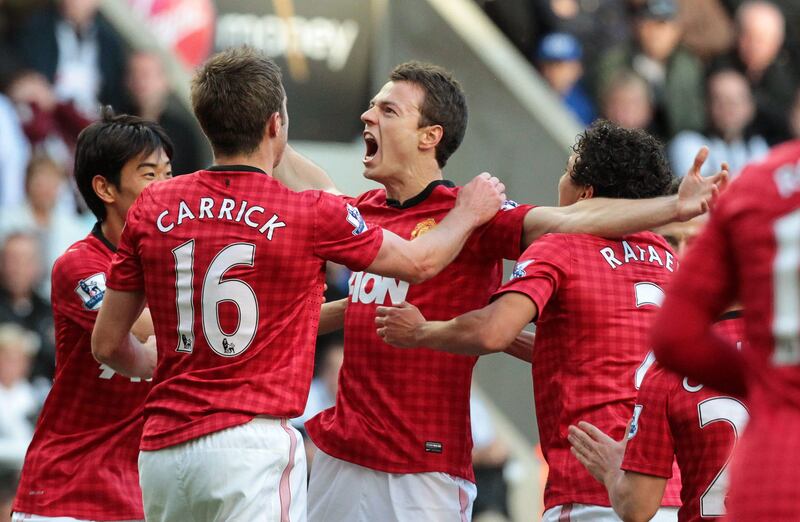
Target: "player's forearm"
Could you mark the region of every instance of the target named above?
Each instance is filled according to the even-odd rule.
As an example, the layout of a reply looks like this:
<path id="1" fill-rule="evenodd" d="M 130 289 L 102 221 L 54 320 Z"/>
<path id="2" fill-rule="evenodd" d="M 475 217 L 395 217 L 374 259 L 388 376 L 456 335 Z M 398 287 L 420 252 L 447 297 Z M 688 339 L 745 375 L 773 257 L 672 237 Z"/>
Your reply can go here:
<path id="1" fill-rule="evenodd" d="M 131 334 L 114 346 L 103 346 L 101 341 L 96 350 L 93 341 L 93 354 L 98 362 L 105 364 L 118 373 L 128 377 L 135 377 L 148 379 L 152 377 L 157 361 L 157 352 L 153 343 L 141 343 Z"/>
<path id="2" fill-rule="evenodd" d="M 503 351 L 508 354 L 521 360 L 528 363 L 532 363 L 533 349 L 534 349 L 535 333 L 524 330 L 517 335 L 513 342 Z"/>
<path id="3" fill-rule="evenodd" d="M 619 517 L 625 522 L 645 522 L 650 520 L 655 514 L 660 503 L 660 497 L 655 503 L 653 499 L 647 499 L 636 488 L 625 472 L 619 468 L 608 473 L 604 482 L 613 508 Z"/>
<path id="4" fill-rule="evenodd" d="M 289 188 L 296 191 L 308 190 L 312 189 L 323 190 L 335 194 L 341 194 L 336 187 L 332 180 L 324 170 L 294 150 L 291 146 L 287 145 L 282 159 L 279 165 L 274 169 L 273 176 L 284 185 Z"/>
<path id="5" fill-rule="evenodd" d="M 152 319 L 149 309 L 145 308 L 139 317 L 133 325 L 130 332 L 133 335 L 141 342 L 146 342 L 149 337 L 155 335 Z"/>
<path id="6" fill-rule="evenodd" d="M 348 298 L 338 300 L 322 304 L 318 333 L 320 335 L 330 333 L 334 331 L 341 330 L 344 326 L 344 321 Z"/>
<path id="7" fill-rule="evenodd" d="M 482 310 L 476 310 L 447 321 L 428 321 L 418 326 L 415 335 L 418 345 L 460 355 L 477 356 L 500 352 L 507 348 L 511 341 L 509 332 L 489 319 Z"/>

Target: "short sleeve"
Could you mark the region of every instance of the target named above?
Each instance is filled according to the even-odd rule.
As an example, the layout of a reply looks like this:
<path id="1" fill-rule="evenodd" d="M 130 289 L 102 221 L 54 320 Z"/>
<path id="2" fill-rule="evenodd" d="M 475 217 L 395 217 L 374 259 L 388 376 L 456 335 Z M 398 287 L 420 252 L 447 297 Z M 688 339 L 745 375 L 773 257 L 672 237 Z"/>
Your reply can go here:
<path id="1" fill-rule="evenodd" d="M 367 225 L 356 206 L 352 205 L 348 200 L 320 191 L 316 210 L 315 237 L 314 252 L 318 257 L 344 265 L 354 271 L 361 271 L 365 269 L 375 260 L 383 241 L 383 232 L 381 228 Z"/>
<path id="2" fill-rule="evenodd" d="M 76 260 L 63 257 L 54 264 L 52 275 L 53 286 L 52 295 L 52 303 L 55 314 L 60 314 L 79 325 L 83 329 L 89 331 L 93 329 L 106 289 L 106 273 L 108 266 L 92 258 Z"/>
<path id="3" fill-rule="evenodd" d="M 548 302 L 569 275 L 571 262 L 570 245 L 566 236 L 562 234 L 547 234 L 538 239 L 528 247 L 519 259 L 515 267 L 510 280 L 494 293 L 492 300 L 505 293 L 512 292 L 522 293 L 527 296 L 536 304 L 540 318 Z"/>
<path id="4" fill-rule="evenodd" d="M 668 407 L 671 390 L 665 378 L 669 375 L 665 370 L 652 368 L 645 377 L 638 395 L 634 411 L 629 438 L 621 468 L 625 470 L 665 478 L 672 478 L 675 449 L 674 441 L 670 427 Z"/>
<path id="5" fill-rule="evenodd" d="M 147 195 L 144 191 L 129 210 L 124 228 L 109 272 L 108 287 L 118 291 L 132 292 L 144 289 L 144 279 L 138 244 L 144 211 L 144 202 Z"/>
<path id="6" fill-rule="evenodd" d="M 529 205 L 519 205 L 510 200 L 505 202 L 500 211 L 485 225 L 476 231 L 477 248 L 481 255 L 485 257 L 496 259 L 500 256 L 505 259 L 517 260 L 522 253 L 521 247 L 525 216 L 534 207 Z"/>

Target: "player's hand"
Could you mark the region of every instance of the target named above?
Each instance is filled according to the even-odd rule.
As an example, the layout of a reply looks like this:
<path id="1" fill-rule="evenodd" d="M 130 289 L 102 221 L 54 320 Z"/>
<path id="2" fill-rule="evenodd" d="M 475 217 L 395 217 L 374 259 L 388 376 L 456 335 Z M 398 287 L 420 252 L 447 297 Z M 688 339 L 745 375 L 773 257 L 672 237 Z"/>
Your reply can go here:
<path id="1" fill-rule="evenodd" d="M 488 173 L 483 172 L 460 190 L 457 198 L 454 211 L 465 213 L 465 219 L 472 219 L 475 226 L 479 226 L 489 221 L 498 211 L 505 200 L 505 185 L 497 178 Z"/>
<path id="2" fill-rule="evenodd" d="M 577 426 L 571 425 L 568 429 L 568 440 L 572 446 L 571 451 L 597 481 L 605 485 L 610 475 L 619 472 L 623 457 L 628 436 L 624 437 L 622 442 L 617 442 L 595 426 L 587 422 L 581 421 Z"/>
<path id="3" fill-rule="evenodd" d="M 701 176 L 701 169 L 708 157 L 709 151 L 707 147 L 703 147 L 698 151 L 693 164 L 680 184 L 678 194 L 678 220 L 686 221 L 706 212 L 714 206 L 720 193 L 727 187 L 729 174 L 727 163 L 723 163 L 719 172 L 712 176 L 706 177 Z"/>
<path id="4" fill-rule="evenodd" d="M 377 333 L 385 342 L 394 346 L 406 348 L 419 346 L 416 337 L 417 328 L 426 322 L 425 318 L 421 313 L 418 308 L 408 302 L 403 302 L 399 306 L 393 307 L 378 307 L 376 311 L 376 317 L 375 322 L 378 327 Z"/>

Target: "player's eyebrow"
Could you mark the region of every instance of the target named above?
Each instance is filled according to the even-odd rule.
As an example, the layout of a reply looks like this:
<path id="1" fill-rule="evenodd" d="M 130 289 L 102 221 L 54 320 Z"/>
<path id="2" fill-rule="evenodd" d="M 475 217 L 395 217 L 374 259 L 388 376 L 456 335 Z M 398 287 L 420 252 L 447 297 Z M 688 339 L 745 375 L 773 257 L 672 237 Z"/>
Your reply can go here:
<path id="1" fill-rule="evenodd" d="M 159 166 L 157 163 L 147 162 L 142 162 L 144 163 L 140 163 L 137 167 L 137 169 L 146 168 L 156 168 Z M 164 166 L 172 165 L 170 161 L 164 162 Z"/>

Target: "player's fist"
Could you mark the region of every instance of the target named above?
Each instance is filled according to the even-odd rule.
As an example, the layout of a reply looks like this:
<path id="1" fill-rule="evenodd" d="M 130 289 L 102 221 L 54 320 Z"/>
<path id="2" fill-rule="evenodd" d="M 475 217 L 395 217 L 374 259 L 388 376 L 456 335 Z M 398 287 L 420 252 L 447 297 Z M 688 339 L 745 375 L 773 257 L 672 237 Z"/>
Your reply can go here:
<path id="1" fill-rule="evenodd" d="M 402 302 L 399 306 L 393 307 L 378 307 L 376 310 L 376 317 L 375 321 L 378 328 L 377 333 L 385 342 L 394 346 L 407 348 L 418 346 L 417 337 L 418 328 L 422 326 L 426 320 L 417 307 L 406 302 Z"/>
<path id="2" fill-rule="evenodd" d="M 459 192 L 455 208 L 472 217 L 475 226 L 481 225 L 492 219 L 506 199 L 504 184 L 497 178 L 488 173 L 482 173 L 469 183 Z"/>

